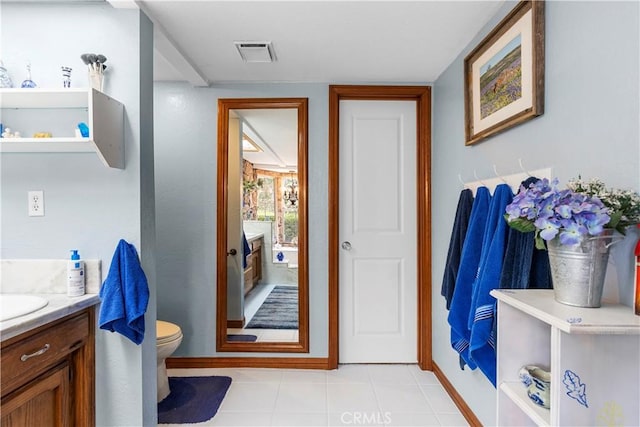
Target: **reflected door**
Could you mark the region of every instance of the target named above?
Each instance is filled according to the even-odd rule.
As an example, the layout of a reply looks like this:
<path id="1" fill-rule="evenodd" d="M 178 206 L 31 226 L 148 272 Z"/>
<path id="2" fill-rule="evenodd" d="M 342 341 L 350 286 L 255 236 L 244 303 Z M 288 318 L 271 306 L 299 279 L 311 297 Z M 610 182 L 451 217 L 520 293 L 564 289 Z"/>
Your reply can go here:
<path id="1" fill-rule="evenodd" d="M 340 190 L 340 266 L 339 363 L 415 363 L 417 359 L 417 313 L 416 264 L 417 254 L 416 173 L 416 101 L 340 101 Z"/>

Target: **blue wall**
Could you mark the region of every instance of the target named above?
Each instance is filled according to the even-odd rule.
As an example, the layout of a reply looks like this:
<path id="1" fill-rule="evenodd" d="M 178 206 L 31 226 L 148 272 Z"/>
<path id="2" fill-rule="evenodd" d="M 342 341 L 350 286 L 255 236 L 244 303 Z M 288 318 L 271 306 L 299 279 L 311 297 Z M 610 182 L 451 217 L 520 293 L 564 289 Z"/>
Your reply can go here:
<path id="1" fill-rule="evenodd" d="M 328 140 L 328 84 L 263 84 L 217 85 L 211 88 L 194 88 L 182 83 L 155 83 L 155 146 L 158 266 L 158 317 L 181 326 L 185 338 L 175 356 L 215 356 L 216 312 L 216 230 L 217 98 L 242 98 L 309 97 L 308 171 L 309 177 L 309 254 L 310 354 L 285 355 L 291 357 L 327 357 L 328 326 L 327 299 L 328 285 L 327 256 Z M 261 354 L 251 353 L 254 357 Z"/>
<path id="2" fill-rule="evenodd" d="M 484 425 L 495 425 L 495 390 L 479 371 L 459 370 L 457 357 L 449 343 L 449 325 L 440 287 L 451 227 L 460 187 L 458 173 L 467 181 L 474 181 L 474 170 L 480 178 L 493 177 L 493 164 L 503 174 L 519 173 L 518 158 L 530 170 L 550 167 L 562 183 L 575 176 L 603 178 L 608 185 L 638 190 L 640 186 L 639 101 L 638 2 L 548 2 L 546 14 L 546 99 L 544 115 L 470 147 L 464 145 L 463 58 L 516 4 L 510 1 L 434 83 L 432 164 L 433 248 L 433 358 Z M 216 126 L 217 98 L 266 97 L 309 97 L 310 249 L 311 357 L 327 357 L 327 282 L 326 211 L 327 189 L 327 84 L 281 84 L 221 85 L 210 88 L 193 88 L 181 83 L 156 83 L 155 88 L 156 188 L 158 243 L 158 316 L 181 325 L 186 336 L 176 356 L 215 356 L 215 252 Z M 632 267 L 629 255 L 637 236 L 633 234 L 613 251 L 605 289 L 611 298 L 630 304 Z"/>
<path id="3" fill-rule="evenodd" d="M 154 208 L 152 70 L 152 23 L 138 10 L 117 10 L 106 4 L 16 3 L 2 3 L 1 27 L 2 58 L 16 86 L 26 78 L 26 62 L 32 62 L 32 79 L 42 88 L 62 88 L 60 66 L 72 66 L 72 88 L 88 87 L 86 67 L 80 59 L 82 52 L 102 53 L 108 57 L 105 92 L 125 105 L 125 170 L 106 168 L 94 153 L 1 154 L 1 256 L 6 259 L 21 258 L 67 259 L 69 249 L 78 248 L 83 258 L 101 260 L 104 279 L 119 238 L 125 238 L 138 248 L 152 293 L 146 317 L 148 338 L 139 347 L 119 335 L 99 330 L 96 334 L 96 407 L 97 425 L 104 426 L 156 425 L 155 273 L 154 256 L 155 250 Z M 26 210 L 27 190 L 44 190 L 46 216 L 28 218 Z"/>
<path id="4" fill-rule="evenodd" d="M 496 16 L 436 81 L 434 86 L 432 164 L 433 244 L 433 358 L 484 425 L 495 425 L 495 390 L 479 371 L 459 370 L 457 353 L 450 348 L 447 315 L 444 299 L 440 295 L 440 287 L 457 199 L 461 188 L 458 173 L 466 182 L 475 181 L 474 170 L 480 178 L 494 177 L 493 165 L 504 175 L 520 172 L 518 158 L 528 170 L 550 167 L 562 184 L 581 174 L 583 178 L 600 177 L 610 186 L 640 190 L 639 76 L 639 2 L 573 2 L 551 1 L 546 3 L 546 98 L 544 115 L 470 147 L 464 146 L 463 59 L 477 44 L 516 4 L 509 1 Z M 632 253 L 637 234 L 633 233 L 613 251 L 608 270 L 605 291 L 609 297 L 630 305 L 632 290 Z"/>

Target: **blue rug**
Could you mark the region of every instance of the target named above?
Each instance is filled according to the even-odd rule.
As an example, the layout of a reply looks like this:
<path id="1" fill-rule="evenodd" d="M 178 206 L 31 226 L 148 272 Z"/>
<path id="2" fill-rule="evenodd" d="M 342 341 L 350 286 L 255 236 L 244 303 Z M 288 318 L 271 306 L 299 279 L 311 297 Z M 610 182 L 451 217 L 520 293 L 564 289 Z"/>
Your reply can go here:
<path id="1" fill-rule="evenodd" d="M 178 424 L 203 422 L 211 419 L 216 413 L 231 383 L 231 378 L 222 376 L 211 376 L 207 377 L 169 377 L 170 395 L 158 404 L 158 424 Z"/>
<path id="2" fill-rule="evenodd" d="M 227 341 L 230 342 L 254 342 L 258 339 L 256 335 L 242 334 L 228 334 L 227 337 Z"/>
<path id="3" fill-rule="evenodd" d="M 298 288 L 294 286 L 276 286 L 267 297 L 248 324 L 244 327 L 247 329 L 298 329 Z"/>

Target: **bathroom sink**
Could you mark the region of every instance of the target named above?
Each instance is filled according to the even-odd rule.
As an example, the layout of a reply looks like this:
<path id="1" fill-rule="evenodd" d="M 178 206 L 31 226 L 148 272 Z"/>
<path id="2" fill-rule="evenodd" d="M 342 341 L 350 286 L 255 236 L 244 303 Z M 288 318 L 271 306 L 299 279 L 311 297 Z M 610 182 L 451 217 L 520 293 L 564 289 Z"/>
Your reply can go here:
<path id="1" fill-rule="evenodd" d="M 47 305 L 48 301 L 44 298 L 32 295 L 16 294 L 0 294 L 0 321 L 4 321 L 28 314 L 39 310 Z"/>

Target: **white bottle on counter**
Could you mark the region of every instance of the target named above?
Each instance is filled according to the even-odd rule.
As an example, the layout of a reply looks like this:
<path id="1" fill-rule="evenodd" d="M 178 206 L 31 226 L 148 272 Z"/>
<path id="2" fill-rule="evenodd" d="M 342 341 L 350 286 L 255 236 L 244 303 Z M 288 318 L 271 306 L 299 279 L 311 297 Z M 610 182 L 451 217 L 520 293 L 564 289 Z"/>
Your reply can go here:
<path id="1" fill-rule="evenodd" d="M 80 260 L 80 257 L 77 250 L 71 250 L 72 254 L 71 259 L 68 264 L 67 272 L 68 274 L 67 295 L 70 297 L 81 296 L 85 294 L 85 285 L 84 262 Z"/>

